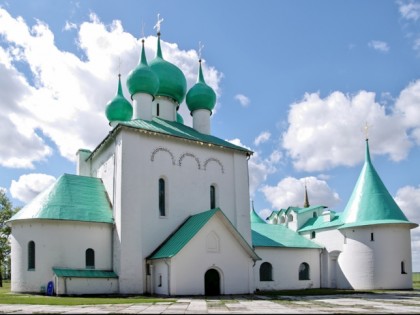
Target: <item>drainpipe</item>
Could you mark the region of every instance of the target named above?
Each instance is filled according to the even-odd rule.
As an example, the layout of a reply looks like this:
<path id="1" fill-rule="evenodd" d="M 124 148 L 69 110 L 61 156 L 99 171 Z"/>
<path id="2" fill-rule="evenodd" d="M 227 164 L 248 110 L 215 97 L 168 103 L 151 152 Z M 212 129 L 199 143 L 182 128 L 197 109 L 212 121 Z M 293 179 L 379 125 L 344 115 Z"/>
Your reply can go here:
<path id="1" fill-rule="evenodd" d="M 321 258 L 324 251 L 324 248 L 321 248 L 319 254 L 319 274 L 320 288 L 324 287 L 322 285 L 322 258 Z"/>
<path id="2" fill-rule="evenodd" d="M 151 264 L 149 265 L 150 271 L 150 294 L 153 295 L 154 293 L 154 276 L 153 265 Z"/>
<path id="3" fill-rule="evenodd" d="M 171 295 L 170 280 L 170 261 L 169 263 L 167 259 L 164 260 L 164 261 L 167 266 L 168 270 L 167 275 L 168 281 L 167 279 L 168 293 L 169 297 Z"/>

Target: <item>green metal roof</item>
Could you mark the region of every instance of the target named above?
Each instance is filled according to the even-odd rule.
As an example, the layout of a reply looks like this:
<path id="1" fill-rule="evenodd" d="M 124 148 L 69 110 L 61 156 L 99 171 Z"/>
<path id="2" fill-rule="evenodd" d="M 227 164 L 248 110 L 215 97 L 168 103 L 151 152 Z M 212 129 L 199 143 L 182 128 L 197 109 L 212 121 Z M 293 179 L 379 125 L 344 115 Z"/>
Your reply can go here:
<path id="1" fill-rule="evenodd" d="M 173 121 L 164 120 L 160 118 L 154 117 L 152 121 L 148 121 L 139 119 L 128 121 L 120 122 L 120 125 L 133 128 L 150 132 L 154 134 L 158 134 L 167 135 L 179 138 L 181 138 L 197 142 L 201 144 L 210 144 L 221 147 L 226 148 L 238 150 L 250 153 L 253 152 L 243 147 L 238 146 L 214 136 L 210 135 L 203 134 L 190 127 L 180 123 Z"/>
<path id="2" fill-rule="evenodd" d="M 314 206 L 304 207 L 289 207 L 286 211 L 287 213 L 291 211 L 293 211 L 299 214 L 300 214 L 311 211 L 327 208 L 326 206 L 318 205 L 312 205 Z"/>
<path id="3" fill-rule="evenodd" d="M 316 230 L 324 229 L 335 228 L 342 225 L 343 223 L 341 220 L 339 215 L 335 214 L 335 215 L 331 221 L 325 222 L 324 220 L 324 216 L 319 216 L 315 218 L 310 218 L 298 231 L 298 232 L 302 232 Z"/>
<path id="4" fill-rule="evenodd" d="M 10 221 L 32 219 L 42 219 L 65 220 L 94 222 L 113 223 L 112 209 L 104 186 L 101 179 L 92 177 L 65 174 L 58 178 L 56 182 L 34 199 L 11 218 Z"/>
<path id="5" fill-rule="evenodd" d="M 254 247 L 270 247 L 293 248 L 323 248 L 314 242 L 300 235 L 296 232 L 282 225 L 261 223 L 251 223 L 252 237 L 252 242 Z"/>
<path id="6" fill-rule="evenodd" d="M 84 278 L 118 278 L 118 275 L 113 271 L 102 270 L 90 269 L 73 269 L 59 268 L 53 267 L 53 273 L 59 277 L 63 277 Z"/>
<path id="7" fill-rule="evenodd" d="M 216 100 L 216 95 L 214 91 L 211 87 L 206 84 L 202 71 L 201 60 L 199 62 L 199 73 L 197 82 L 188 92 L 186 96 L 186 103 L 191 113 L 196 110 L 201 109 L 205 109 L 211 112 L 215 106 Z"/>
<path id="8" fill-rule="evenodd" d="M 366 140 L 365 162 L 355 187 L 345 209 L 341 215 L 341 219 L 344 224 L 341 228 L 345 228 L 359 226 L 377 224 L 384 224 L 397 223 L 410 224 L 413 228 L 419 225 L 409 221 L 388 191 L 379 176 L 372 164 L 370 157 L 368 140 Z"/>
<path id="9" fill-rule="evenodd" d="M 150 68 L 155 72 L 159 80 L 159 87 L 156 93 L 157 96 L 165 96 L 169 97 L 173 99 L 179 104 L 181 104 L 184 98 L 186 93 L 187 85 L 185 77 L 181 70 L 173 64 L 163 59 L 162 54 L 160 42 L 160 37 L 158 34 L 157 47 L 157 51 L 156 56 L 149 64 Z"/>
<path id="10" fill-rule="evenodd" d="M 119 75 L 117 92 L 115 96 L 112 100 L 107 103 L 106 110 L 106 116 L 109 121 L 126 121 L 131 119 L 133 114 L 133 109 L 130 103 L 123 95 L 121 84 L 121 80 Z"/>
<path id="11" fill-rule="evenodd" d="M 267 224 L 267 222 L 262 219 L 255 211 L 256 210 L 252 209 L 250 215 L 250 219 L 251 223 L 263 223 Z"/>
<path id="12" fill-rule="evenodd" d="M 129 74 L 126 81 L 128 90 L 132 96 L 137 93 L 146 93 L 154 96 L 157 92 L 159 87 L 159 80 L 156 74 L 152 71 L 147 62 L 144 46 L 144 40 L 142 40 L 142 47 L 141 56 L 138 64 Z"/>
<path id="13" fill-rule="evenodd" d="M 218 215 L 221 219 L 225 221 L 226 225 L 230 231 L 234 233 L 236 238 L 255 261 L 260 259 L 249 245 L 224 214 L 220 208 L 215 208 L 189 217 L 182 225 L 159 246 L 147 259 L 160 259 L 173 257 L 181 251 L 184 247 L 202 228 L 213 216 Z"/>

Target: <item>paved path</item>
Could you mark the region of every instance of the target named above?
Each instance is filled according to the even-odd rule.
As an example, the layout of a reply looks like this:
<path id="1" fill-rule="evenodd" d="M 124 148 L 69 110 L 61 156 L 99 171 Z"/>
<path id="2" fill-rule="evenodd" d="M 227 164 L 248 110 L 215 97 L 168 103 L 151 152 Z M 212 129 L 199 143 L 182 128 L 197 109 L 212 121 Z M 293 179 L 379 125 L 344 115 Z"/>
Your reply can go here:
<path id="1" fill-rule="evenodd" d="M 396 291 L 379 294 L 359 294 L 324 296 L 308 296 L 302 297 L 280 296 L 273 298 L 258 296 L 226 296 L 215 299 L 205 299 L 201 297 L 187 297 L 179 298 L 174 302 L 170 301 L 166 302 L 138 304 L 130 304 L 63 306 L 27 305 L 0 305 L 0 313 L 7 314 L 40 314 L 44 313 L 53 314 L 222 314 L 246 313 L 263 314 L 275 313 L 304 314 L 312 313 L 316 314 L 359 313 L 365 314 L 370 313 L 396 313 L 400 314 L 415 313 L 420 314 L 420 289 L 411 291 Z"/>

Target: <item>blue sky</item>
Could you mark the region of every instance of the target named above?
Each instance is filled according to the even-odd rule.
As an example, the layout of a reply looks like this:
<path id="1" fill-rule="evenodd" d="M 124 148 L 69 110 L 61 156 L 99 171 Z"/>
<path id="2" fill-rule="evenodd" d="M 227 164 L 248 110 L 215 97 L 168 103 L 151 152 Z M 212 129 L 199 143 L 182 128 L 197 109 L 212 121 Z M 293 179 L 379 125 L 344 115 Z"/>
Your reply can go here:
<path id="1" fill-rule="evenodd" d="M 255 152 L 250 161 L 250 192 L 256 209 L 263 217 L 277 208 L 303 204 L 303 189 L 306 181 L 311 204 L 323 204 L 338 212 L 344 210 L 363 164 L 365 140 L 362 129 L 368 123 L 372 160 L 384 183 L 411 221 L 420 222 L 420 21 L 420 1 L 298 1 L 220 1 L 52 1 L 0 0 L 0 177 L 0 187 L 5 189 L 15 205 L 24 205 L 62 174 L 75 172 L 75 153 L 80 148 L 94 149 L 109 130 L 104 111 L 107 102 L 115 95 L 118 71 L 124 80 L 138 60 L 140 38 L 144 36 L 149 60 L 154 56 L 156 45 L 156 23 L 158 13 L 162 19 L 161 29 L 164 58 L 178 65 L 186 75 L 189 88 L 196 81 L 199 42 L 204 46 L 201 53 L 206 81 L 217 92 L 217 104 L 212 117 L 212 134 L 247 147 Z M 413 261 L 415 271 L 420 271 L 420 232 L 418 228 L 412 231 Z M 183 103 L 180 110 L 187 124 L 191 125 L 191 118 Z M 128 90 L 124 87 L 125 96 L 129 98 Z"/>

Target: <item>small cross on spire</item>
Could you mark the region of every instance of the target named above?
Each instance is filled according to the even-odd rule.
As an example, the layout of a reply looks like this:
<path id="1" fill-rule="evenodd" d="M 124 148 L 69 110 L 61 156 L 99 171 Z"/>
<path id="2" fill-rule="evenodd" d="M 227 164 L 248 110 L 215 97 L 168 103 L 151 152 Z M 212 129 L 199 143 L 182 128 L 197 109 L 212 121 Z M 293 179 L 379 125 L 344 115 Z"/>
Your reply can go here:
<path id="1" fill-rule="evenodd" d="M 369 128 L 372 126 L 367 124 L 369 123 L 365 122 L 365 126 L 363 127 L 363 131 L 365 135 L 365 139 L 368 140 L 369 138 Z"/>
<path id="2" fill-rule="evenodd" d="M 199 46 L 198 53 L 199 60 L 201 60 L 202 49 L 204 48 L 204 44 L 203 46 L 200 40 L 199 42 Z"/>
<path id="3" fill-rule="evenodd" d="M 155 28 L 156 28 L 158 36 L 159 34 L 160 36 L 160 29 L 161 23 L 162 23 L 164 19 L 162 19 L 164 18 L 160 19 L 160 15 L 158 12 L 157 17 L 157 22 L 154 27 Z"/>

